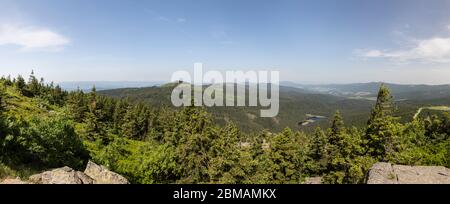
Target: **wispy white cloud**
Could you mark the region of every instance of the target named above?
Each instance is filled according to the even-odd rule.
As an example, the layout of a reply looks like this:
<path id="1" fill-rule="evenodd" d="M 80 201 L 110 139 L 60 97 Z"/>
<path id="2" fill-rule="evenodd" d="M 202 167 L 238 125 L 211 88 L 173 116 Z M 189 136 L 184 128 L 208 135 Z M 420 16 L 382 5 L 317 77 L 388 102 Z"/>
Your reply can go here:
<path id="1" fill-rule="evenodd" d="M 46 28 L 40 28 L 29 26 L 24 26 L 4 24 L 0 26 L 0 46 L 5 45 L 15 45 L 19 46 L 21 51 L 42 51 L 55 52 L 63 50 L 65 46 L 70 43 L 70 39 L 64 36 Z"/>
<path id="2" fill-rule="evenodd" d="M 170 19 L 164 16 L 158 16 L 157 15 L 156 20 L 161 21 L 165 21 L 166 22 L 170 21 Z"/>
<path id="3" fill-rule="evenodd" d="M 183 23 L 187 21 L 186 20 L 185 18 L 177 18 L 177 22 L 179 23 Z"/>
<path id="4" fill-rule="evenodd" d="M 408 62 L 415 61 L 413 62 L 436 63 L 445 63 L 450 62 L 450 37 L 448 38 L 434 38 L 422 40 L 418 40 L 415 45 L 408 49 L 398 50 L 379 50 L 375 49 L 371 50 L 356 50 L 356 54 L 368 58 L 384 58 L 395 61 L 402 62 Z"/>
<path id="5" fill-rule="evenodd" d="M 450 37 L 434 37 L 426 39 L 418 40 L 412 40 L 409 46 L 406 48 L 395 50 L 364 49 L 355 50 L 355 54 L 362 57 L 367 58 L 383 58 L 398 62 L 405 63 L 413 62 L 430 63 L 450 63 Z"/>

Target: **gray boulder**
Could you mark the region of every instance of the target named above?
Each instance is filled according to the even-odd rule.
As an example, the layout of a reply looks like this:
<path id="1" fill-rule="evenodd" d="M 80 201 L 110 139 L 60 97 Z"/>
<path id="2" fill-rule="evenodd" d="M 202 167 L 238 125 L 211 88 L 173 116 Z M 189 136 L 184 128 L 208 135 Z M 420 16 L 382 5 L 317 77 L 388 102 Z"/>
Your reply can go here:
<path id="1" fill-rule="evenodd" d="M 93 184 L 93 179 L 86 175 L 82 172 L 76 171 L 72 169 L 69 167 L 61 167 L 63 168 L 52 169 L 54 170 L 44 172 L 42 173 L 33 175 L 29 177 L 29 181 L 33 183 L 40 184 Z"/>
<path id="2" fill-rule="evenodd" d="M 114 172 L 110 171 L 105 167 L 100 165 L 98 165 L 90 161 L 89 161 L 85 170 L 84 173 L 90 177 L 94 180 L 94 184 L 129 184 L 129 181 L 124 177 Z"/>
<path id="3" fill-rule="evenodd" d="M 387 163 L 381 162 L 375 164 L 370 170 L 368 176 L 367 184 L 450 184 L 450 169 L 440 166 L 416 166 L 398 165 L 394 165 Z"/>
<path id="4" fill-rule="evenodd" d="M 4 180 L 0 182 L 0 184 L 31 184 L 31 183 L 24 181 L 23 181 L 18 177 L 14 179 L 9 178 L 5 179 Z"/>
<path id="5" fill-rule="evenodd" d="M 306 178 L 304 184 L 322 184 L 322 177 L 308 177 L 310 178 Z"/>
<path id="6" fill-rule="evenodd" d="M 38 174 L 33 175 L 29 177 L 29 182 L 39 184 L 129 184 L 128 180 L 122 176 L 118 174 L 108 170 L 106 167 L 98 165 L 90 161 L 89 161 L 87 166 L 84 172 L 74 170 L 69 167 L 64 167 L 55 169 Z M 7 182 L 13 182 L 12 180 Z"/>
<path id="7" fill-rule="evenodd" d="M 369 171 L 368 179 L 367 183 L 370 184 L 393 184 L 397 183 L 397 178 L 393 170 L 393 168 L 391 164 L 383 162 L 379 162 L 379 163 L 374 164 Z"/>

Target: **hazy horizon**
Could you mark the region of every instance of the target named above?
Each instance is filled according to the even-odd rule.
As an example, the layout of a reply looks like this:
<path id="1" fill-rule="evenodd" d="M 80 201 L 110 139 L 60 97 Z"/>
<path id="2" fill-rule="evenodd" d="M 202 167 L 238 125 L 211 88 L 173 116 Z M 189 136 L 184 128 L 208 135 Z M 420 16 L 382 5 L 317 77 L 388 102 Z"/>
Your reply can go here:
<path id="1" fill-rule="evenodd" d="M 324 82 L 324 83 L 319 82 L 297 81 L 280 81 L 281 86 L 282 85 L 287 83 L 291 83 L 299 85 L 338 85 L 355 84 L 359 84 L 380 83 L 390 84 L 403 85 L 426 85 L 433 86 L 446 85 L 450 85 L 450 83 L 437 84 L 415 83 L 398 83 L 386 81 L 377 81 L 355 82 L 333 83 L 334 82 L 328 83 Z M 145 83 L 160 84 L 173 83 L 170 81 L 128 81 L 124 80 L 126 81 L 68 81 L 54 82 L 59 84 L 64 83 L 116 83 Z"/>

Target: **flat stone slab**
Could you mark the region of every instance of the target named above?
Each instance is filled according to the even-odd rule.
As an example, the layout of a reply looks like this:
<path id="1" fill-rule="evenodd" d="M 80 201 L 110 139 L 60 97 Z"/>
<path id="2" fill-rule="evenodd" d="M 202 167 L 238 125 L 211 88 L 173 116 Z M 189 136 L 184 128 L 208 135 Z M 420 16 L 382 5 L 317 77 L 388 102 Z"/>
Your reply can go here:
<path id="1" fill-rule="evenodd" d="M 372 184 L 450 184 L 450 169 L 440 166 L 415 166 L 399 165 L 395 165 L 388 163 L 380 162 L 373 165 L 369 172 L 367 184 Z"/>
<path id="2" fill-rule="evenodd" d="M 306 178 L 304 184 L 322 184 L 322 177 L 308 177 L 310 178 Z"/>
<path id="3" fill-rule="evenodd" d="M 12 179 L 8 178 L 9 179 L 4 179 L 4 180 L 0 182 L 0 184 L 31 184 L 31 183 L 24 181 L 23 181 L 19 178 Z"/>
<path id="4" fill-rule="evenodd" d="M 86 168 L 84 172 L 87 176 L 91 177 L 94 181 L 92 182 L 95 184 L 129 184 L 129 181 L 124 177 L 116 173 L 109 170 L 105 167 L 101 165 L 98 165 L 90 161 L 89 161 Z"/>
<path id="5" fill-rule="evenodd" d="M 29 181 L 39 184 L 91 184 L 93 183 L 93 179 L 81 172 L 74 170 L 69 167 L 63 167 L 61 168 L 55 169 L 38 174 L 33 175 L 29 177 Z"/>

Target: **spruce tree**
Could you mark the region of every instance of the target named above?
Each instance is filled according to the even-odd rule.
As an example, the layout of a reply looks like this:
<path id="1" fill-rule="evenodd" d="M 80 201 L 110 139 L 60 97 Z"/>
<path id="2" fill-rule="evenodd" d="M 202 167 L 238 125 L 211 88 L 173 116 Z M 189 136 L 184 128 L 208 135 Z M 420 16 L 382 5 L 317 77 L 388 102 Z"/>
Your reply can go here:
<path id="1" fill-rule="evenodd" d="M 0 117 L 6 109 L 6 102 L 5 100 L 6 96 L 4 88 L 0 83 Z"/>
<path id="2" fill-rule="evenodd" d="M 400 129 L 399 125 L 393 115 L 395 109 L 394 108 L 393 100 L 389 90 L 383 83 L 379 90 L 377 100 L 375 105 L 372 111 L 369 119 L 367 124 L 367 128 L 365 133 L 364 140 L 367 154 L 376 158 L 377 159 L 384 161 L 386 160 L 386 156 L 394 151 L 394 141 L 399 133 Z"/>
<path id="3" fill-rule="evenodd" d="M 328 137 L 323 130 L 319 127 L 317 127 L 313 135 L 311 142 L 308 156 L 312 159 L 308 164 L 308 168 L 310 172 L 311 173 L 317 175 L 321 174 L 322 172 L 326 170 L 326 167 L 329 161 L 328 160 L 328 152 L 326 148 L 326 146 L 328 143 Z"/>
<path id="4" fill-rule="evenodd" d="M 181 180 L 180 178 L 179 183 L 202 183 L 209 182 L 208 168 L 208 160 L 209 162 L 208 154 L 211 144 L 213 136 L 217 132 L 216 128 L 212 125 L 211 120 L 206 111 L 202 108 L 190 106 L 191 107 L 184 107 L 182 111 L 178 113 L 177 120 L 173 125 L 173 131 L 168 142 L 176 146 L 177 162 L 180 167 Z"/>
<path id="5" fill-rule="evenodd" d="M 335 115 L 334 115 L 332 123 L 331 128 L 330 134 L 328 138 L 329 138 L 329 143 L 333 145 L 339 145 L 339 144 L 342 139 L 343 134 L 344 130 L 344 122 L 342 117 L 339 111 L 336 111 Z"/>
<path id="6" fill-rule="evenodd" d="M 32 71 L 29 78 L 26 91 L 24 95 L 29 96 L 27 97 L 32 97 L 36 96 L 40 94 L 40 88 L 41 86 L 37 78 L 35 77 L 34 72 L 35 71 Z"/>
<path id="7" fill-rule="evenodd" d="M 209 154 L 210 162 L 209 160 L 208 172 L 211 183 L 221 183 L 238 184 L 247 183 L 251 180 L 249 178 L 255 173 L 257 164 L 253 159 L 251 154 L 250 147 L 247 143 L 241 143 L 240 140 L 241 134 L 235 124 L 229 124 L 220 130 L 213 139 Z"/>
<path id="8" fill-rule="evenodd" d="M 138 114 L 137 111 L 138 111 L 135 105 L 128 107 L 124 116 L 123 121 L 124 121 L 121 127 L 121 131 L 122 135 L 128 138 L 136 138 L 138 135 L 137 124 L 136 119 Z"/>
<path id="9" fill-rule="evenodd" d="M 12 86 L 13 85 L 13 81 L 11 80 L 11 76 L 9 75 L 5 78 L 4 79 L 4 85 L 8 86 Z"/>
<path id="10" fill-rule="evenodd" d="M 85 94 L 79 89 L 76 91 L 72 92 L 68 95 L 67 104 L 70 112 L 71 118 L 75 120 L 77 122 L 83 122 L 85 115 L 88 110 L 88 106 Z"/>
<path id="11" fill-rule="evenodd" d="M 117 133 L 118 132 L 120 132 L 122 126 L 125 121 L 124 120 L 124 116 L 125 116 L 127 112 L 127 107 L 128 109 L 129 105 L 128 101 L 121 99 L 123 100 L 120 100 L 116 101 L 112 117 L 114 131 Z"/>
<path id="12" fill-rule="evenodd" d="M 3 86 L 0 85 L 0 160 L 2 159 L 3 153 L 3 142 L 5 138 L 8 133 L 6 119 L 4 112 L 6 111 L 5 99 L 5 95 L 6 95 L 4 92 Z"/>
<path id="13" fill-rule="evenodd" d="M 23 95 L 26 91 L 26 86 L 27 86 L 24 78 L 20 75 L 19 74 L 15 81 L 15 86 Z"/>
<path id="14" fill-rule="evenodd" d="M 326 146 L 328 156 L 327 165 L 323 179 L 323 182 L 336 184 L 347 183 L 360 183 L 364 181 L 364 177 L 371 160 L 361 156 L 362 153 L 360 137 L 361 133 L 355 128 L 345 128 L 344 126 L 343 119 L 338 110 L 337 111 L 332 122 L 331 128 L 328 131 L 328 137 L 330 138 L 330 142 Z"/>
<path id="15" fill-rule="evenodd" d="M 271 175 L 271 182 L 280 184 L 295 183 L 300 183 L 301 179 L 301 166 L 299 150 L 294 137 L 294 134 L 290 128 L 286 128 L 283 132 L 274 136 L 271 141 L 270 145 L 269 160 L 270 160 L 269 167 L 267 170 Z"/>
<path id="16" fill-rule="evenodd" d="M 326 146 L 326 150 L 328 154 L 329 159 L 330 159 L 325 170 L 326 174 L 325 178 L 325 182 L 334 183 L 342 183 L 345 176 L 345 173 L 342 168 L 346 163 L 346 156 L 344 153 L 347 147 L 345 143 L 345 139 L 346 135 L 344 126 L 343 119 L 339 111 L 336 111 L 331 122 L 331 126 L 328 130 L 328 142 Z"/>
<path id="17" fill-rule="evenodd" d="M 92 90 L 89 94 L 88 101 L 89 99 L 88 110 L 85 116 L 84 121 L 86 125 L 85 130 L 86 135 L 90 140 L 94 140 L 101 139 L 103 143 L 108 143 L 109 141 L 106 134 L 105 126 L 104 121 L 102 121 L 103 116 L 102 111 L 103 104 L 98 99 L 96 92 L 95 85 Z"/>
<path id="18" fill-rule="evenodd" d="M 50 86 L 51 91 L 50 96 L 50 103 L 55 105 L 62 106 L 66 103 L 65 102 L 67 96 L 67 92 L 63 91 L 61 87 L 58 85 L 56 85 L 53 89 L 53 82 Z"/>
<path id="19" fill-rule="evenodd" d="M 336 160 L 344 157 L 345 155 L 346 149 L 347 147 L 345 143 L 346 131 L 344 125 L 343 119 L 339 111 L 336 111 L 336 112 L 331 123 L 331 128 L 328 129 L 328 142 L 326 146 L 326 150 L 331 161 L 332 160 Z M 328 171 L 332 171 L 336 169 L 331 162 L 328 165 Z"/>

